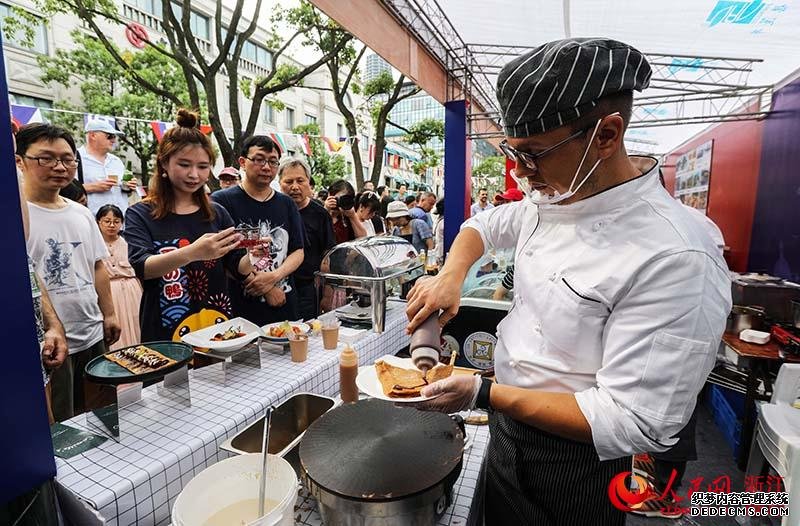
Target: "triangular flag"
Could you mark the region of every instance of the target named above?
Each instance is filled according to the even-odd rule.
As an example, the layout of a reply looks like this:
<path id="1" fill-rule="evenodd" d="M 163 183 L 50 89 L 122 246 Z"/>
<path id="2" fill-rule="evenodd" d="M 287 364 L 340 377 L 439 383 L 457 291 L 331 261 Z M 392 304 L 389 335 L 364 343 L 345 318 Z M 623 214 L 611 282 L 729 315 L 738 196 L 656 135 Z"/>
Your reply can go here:
<path id="1" fill-rule="evenodd" d="M 309 138 L 307 134 L 301 134 L 303 135 L 297 134 L 297 138 L 301 148 L 307 156 L 310 156 L 312 153 L 310 145 Z"/>
<path id="2" fill-rule="evenodd" d="M 213 130 L 212 126 L 207 124 L 201 124 L 199 128 L 201 132 L 205 135 L 210 135 Z"/>
<path id="3" fill-rule="evenodd" d="M 345 143 L 340 140 L 340 142 L 337 142 L 328 137 L 323 136 L 322 139 L 325 143 L 330 153 L 335 153 L 342 149 Z"/>
<path id="4" fill-rule="evenodd" d="M 36 123 L 43 122 L 42 114 L 38 108 L 30 106 L 11 104 L 11 110 L 12 118 L 17 125 L 18 126 L 23 126 L 30 123 Z"/>
<path id="5" fill-rule="evenodd" d="M 176 125 L 175 123 L 169 123 L 161 121 L 151 121 L 150 125 L 158 142 L 161 141 L 165 132 Z"/>
<path id="6" fill-rule="evenodd" d="M 270 136 L 276 144 L 280 147 L 281 151 L 285 154 L 287 150 L 286 145 L 286 144 L 278 133 L 271 133 Z"/>

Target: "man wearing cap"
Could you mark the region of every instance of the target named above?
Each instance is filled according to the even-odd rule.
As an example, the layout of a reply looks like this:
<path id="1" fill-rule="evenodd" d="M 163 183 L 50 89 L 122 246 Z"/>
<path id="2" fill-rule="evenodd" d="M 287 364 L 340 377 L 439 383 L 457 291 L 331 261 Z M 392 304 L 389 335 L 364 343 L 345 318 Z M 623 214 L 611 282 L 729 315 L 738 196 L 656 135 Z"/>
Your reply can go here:
<path id="1" fill-rule="evenodd" d="M 697 395 L 711 369 L 731 304 L 729 271 L 709 236 L 659 184 L 656 160 L 642 173 L 629 160 L 622 141 L 632 111 L 632 91 L 647 88 L 652 70 L 643 55 L 630 45 L 602 38 L 575 38 L 547 43 L 505 64 L 498 77 L 497 92 L 506 138 L 500 145 L 506 156 L 517 163 L 514 175 L 527 198 L 474 216 L 463 225 L 438 276 L 417 283 L 408 296 L 409 332 L 438 310 L 444 323 L 458 312 L 461 285 L 469 267 L 490 249 L 515 248 L 515 293 L 513 307 L 497 328 L 498 342 L 494 352 L 496 384 L 477 377 L 454 376 L 424 388 L 422 395 L 439 395 L 420 408 L 450 412 L 477 407 L 489 410 L 491 436 L 486 467 L 486 523 L 538 525 L 624 525 L 625 514 L 610 503 L 608 485 L 616 474 L 631 471 L 631 454 L 668 449 L 691 415 Z"/>
<path id="2" fill-rule="evenodd" d="M 115 148 L 118 139 L 123 133 L 117 130 L 104 119 L 90 119 L 85 126 L 86 140 L 85 144 L 79 148 L 78 152 L 80 156 L 84 180 L 84 187 L 88 195 L 88 206 L 94 215 L 103 205 L 110 204 L 116 205 L 124 214 L 128 206 L 128 198 L 129 192 L 136 189 L 136 181 L 123 182 L 125 167 L 121 159 L 110 152 Z"/>
<path id="3" fill-rule="evenodd" d="M 232 167 L 226 167 L 219 173 L 218 178 L 220 185 L 221 190 L 235 186 L 239 185 L 240 181 L 240 173 L 238 168 Z"/>
<path id="4" fill-rule="evenodd" d="M 517 188 L 510 188 L 501 194 L 498 194 L 502 204 L 506 204 L 514 202 L 522 201 L 524 198 L 524 194 Z"/>

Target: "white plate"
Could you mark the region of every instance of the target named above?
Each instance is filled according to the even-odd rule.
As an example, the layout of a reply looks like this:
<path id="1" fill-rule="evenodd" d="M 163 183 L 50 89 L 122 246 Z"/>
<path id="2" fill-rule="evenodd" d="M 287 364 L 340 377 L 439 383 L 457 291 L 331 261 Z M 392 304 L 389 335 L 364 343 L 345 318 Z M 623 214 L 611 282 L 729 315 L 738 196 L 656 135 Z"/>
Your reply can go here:
<path id="1" fill-rule="evenodd" d="M 399 398 L 393 398 L 384 394 L 383 390 L 373 363 L 372 364 L 359 367 L 359 371 L 356 380 L 356 384 L 360 391 L 374 398 L 397 403 L 412 403 L 430 400 L 440 395 L 428 397 L 421 396 L 417 397 Z M 415 368 L 410 358 L 401 358 L 391 355 L 386 355 L 378 359 L 384 361 L 391 365 L 404 368 L 411 369 Z"/>
<path id="2" fill-rule="evenodd" d="M 280 326 L 283 322 L 278 322 L 270 324 L 261 327 L 262 337 L 266 340 L 270 342 L 277 343 L 288 343 L 288 337 L 275 337 L 269 336 L 269 332 L 271 327 L 275 327 Z M 290 325 L 297 326 L 301 328 L 303 334 L 309 334 L 311 329 L 309 325 L 305 323 L 299 322 L 290 322 Z"/>
<path id="3" fill-rule="evenodd" d="M 188 333 L 182 337 L 182 341 L 195 347 L 212 349 L 219 352 L 232 352 L 240 349 L 252 342 L 261 335 L 261 331 L 257 325 L 241 317 L 232 319 L 200 330 Z M 210 338 L 217 334 L 225 332 L 232 327 L 235 328 L 240 327 L 241 332 L 245 332 L 245 336 L 225 341 L 214 341 Z"/>

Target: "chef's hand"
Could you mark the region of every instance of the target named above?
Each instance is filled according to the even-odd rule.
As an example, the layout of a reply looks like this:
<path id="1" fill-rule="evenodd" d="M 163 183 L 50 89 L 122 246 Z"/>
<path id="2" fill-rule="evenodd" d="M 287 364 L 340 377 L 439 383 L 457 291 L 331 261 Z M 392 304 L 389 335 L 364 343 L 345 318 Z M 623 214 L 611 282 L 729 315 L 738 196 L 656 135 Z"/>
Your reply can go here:
<path id="1" fill-rule="evenodd" d="M 275 285 L 279 280 L 277 275 L 273 272 L 253 272 L 244 281 L 246 295 L 257 297 L 260 296 L 265 296 Z"/>
<path id="2" fill-rule="evenodd" d="M 266 293 L 265 298 L 268 305 L 274 307 L 278 307 L 283 306 L 286 302 L 286 296 L 284 292 L 281 287 L 275 286 Z"/>
<path id="3" fill-rule="evenodd" d="M 457 314 L 460 303 L 461 282 L 447 273 L 441 273 L 437 276 L 419 279 L 407 295 L 407 305 L 406 312 L 409 322 L 406 331 L 409 335 L 412 332 L 433 313 L 443 310 L 439 317 L 439 322 L 442 327 Z"/>
<path id="4" fill-rule="evenodd" d="M 46 370 L 50 371 L 59 368 L 65 360 L 68 353 L 68 349 L 63 328 L 53 328 L 46 331 L 44 335 L 44 339 L 42 351 L 42 362 Z"/>
<path id="5" fill-rule="evenodd" d="M 104 317 L 103 325 L 104 329 L 104 341 L 107 346 L 113 345 L 115 343 L 119 340 L 121 332 L 121 327 L 117 319 L 116 314 Z"/>
<path id="6" fill-rule="evenodd" d="M 437 411 L 445 413 L 454 413 L 474 408 L 482 381 L 481 377 L 477 375 L 456 375 L 438 381 L 422 389 L 421 395 L 426 397 L 440 395 L 430 400 L 416 404 L 417 409 L 428 411 Z"/>

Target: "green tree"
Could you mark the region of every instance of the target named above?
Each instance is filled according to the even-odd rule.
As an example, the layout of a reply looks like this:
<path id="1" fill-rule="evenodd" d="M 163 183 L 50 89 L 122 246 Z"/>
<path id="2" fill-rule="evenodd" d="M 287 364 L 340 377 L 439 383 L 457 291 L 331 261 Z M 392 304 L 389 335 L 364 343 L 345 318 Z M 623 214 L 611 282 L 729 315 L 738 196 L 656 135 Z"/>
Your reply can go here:
<path id="1" fill-rule="evenodd" d="M 285 15 L 281 9 L 276 10 L 271 17 L 272 26 L 271 37 L 266 41 L 255 42 L 271 51 L 271 67 L 266 75 L 253 78 L 240 76 L 239 66 L 245 44 L 253 41 L 258 22 L 264 19 L 261 12 L 263 0 L 256 0 L 252 10 L 248 10 L 249 23 L 243 18 L 244 0 L 231 0 L 224 3 L 231 13 L 230 20 L 223 20 L 223 0 L 215 0 L 215 14 L 209 21 L 212 44 L 209 49 L 204 49 L 193 33 L 191 0 L 154 0 L 160 6 L 162 14 L 159 29 L 167 41 L 156 38 L 145 39 L 145 45 L 161 55 L 174 61 L 187 86 L 189 106 L 198 109 L 204 106 L 222 156 L 227 164 L 234 164 L 243 139 L 255 131 L 262 104 L 275 102 L 269 97 L 285 89 L 302 85 L 305 78 L 338 52 L 341 47 L 335 46 L 308 66 L 298 66 L 283 59 L 287 49 L 293 42 L 314 28 L 296 25 L 288 39 L 281 39 L 276 25 Z M 116 0 L 33 0 L 34 7 L 46 20 L 60 14 L 76 15 L 83 26 L 94 35 L 122 70 L 144 89 L 177 105 L 185 104 L 183 100 L 164 85 L 163 78 L 154 79 L 128 62 L 103 29 L 108 24 L 124 26 L 129 23 L 119 12 Z M 6 25 L 8 31 L 36 23 L 40 20 L 30 12 L 14 10 L 18 25 Z M 223 96 L 217 84 L 217 75 L 224 75 L 229 86 L 226 105 L 222 105 Z M 232 123 L 232 141 L 227 137 L 220 117 L 223 112 L 229 113 Z M 239 90 L 252 101 L 248 114 L 239 103 Z M 205 102 L 200 95 L 205 92 Z"/>
<path id="2" fill-rule="evenodd" d="M 478 165 L 472 168 L 472 175 L 475 177 L 491 177 L 502 176 L 505 172 L 505 157 L 501 156 L 490 156 L 482 159 L 478 164 Z"/>
<path id="3" fill-rule="evenodd" d="M 320 129 L 317 123 L 296 126 L 292 131 L 297 134 L 304 134 L 308 136 L 311 151 L 311 155 L 306 157 L 316 182 L 322 187 L 327 187 L 334 181 L 338 179 L 347 178 L 347 168 L 345 159 L 342 155 L 332 154 L 328 153 L 327 149 L 322 139 L 320 139 Z"/>
<path id="4" fill-rule="evenodd" d="M 362 154 L 359 143 L 360 131 L 368 127 L 367 116 L 371 121 L 374 143 L 374 159 L 369 180 L 378 185 L 382 169 L 383 153 L 386 145 L 385 132 L 390 112 L 400 101 L 419 92 L 419 88 L 408 84 L 404 75 L 395 80 L 391 73 L 385 72 L 363 85 L 360 83 L 359 64 L 367 48 L 358 42 L 334 21 L 328 18 L 306 0 L 301 0 L 300 5 L 289 12 L 295 27 L 307 27 L 311 29 L 305 35 L 302 45 L 313 48 L 327 57 L 326 64 L 331 76 L 331 89 L 338 108 L 344 118 L 348 136 L 354 138 L 350 143 L 354 164 L 354 174 L 356 185 L 359 189 L 367 178 L 363 172 Z M 349 93 L 361 94 L 366 99 L 362 107 L 353 107 Z"/>
<path id="5" fill-rule="evenodd" d="M 440 141 L 444 139 L 444 122 L 438 119 L 428 118 L 416 123 L 407 129 L 392 122 L 391 124 L 407 132 L 404 141 L 408 144 L 414 146 L 418 149 L 421 155 L 421 160 L 414 163 L 413 168 L 415 173 L 421 176 L 425 174 L 428 169 L 438 167 L 441 161 L 441 157 L 434 149 L 429 146 L 430 141 L 434 139 L 439 139 Z"/>
<path id="6" fill-rule="evenodd" d="M 122 117 L 120 128 L 126 133 L 120 140 L 122 146 L 137 157 L 143 181 L 146 185 L 150 173 L 149 166 L 158 144 L 148 121 L 159 120 L 168 122 L 173 120 L 177 107 L 173 99 L 157 95 L 141 86 L 126 70 L 117 64 L 113 56 L 99 40 L 79 30 L 75 30 L 71 34 L 75 47 L 71 50 L 58 49 L 53 57 L 43 56 L 38 57 L 43 82 L 59 84 L 66 87 L 79 83 L 83 107 L 77 109 L 90 113 Z M 188 88 L 177 63 L 151 48 L 146 48 L 139 52 L 123 51 L 115 47 L 115 52 L 120 54 L 129 65 L 150 81 L 159 82 L 162 87 L 169 90 L 184 106 L 189 104 Z M 83 134 L 81 130 L 73 130 L 77 137 Z"/>
<path id="7" fill-rule="evenodd" d="M 478 165 L 472 168 L 472 178 L 481 186 L 488 186 L 492 192 L 497 185 L 497 180 L 504 177 L 505 169 L 505 157 L 501 156 L 489 156 L 481 160 Z"/>

